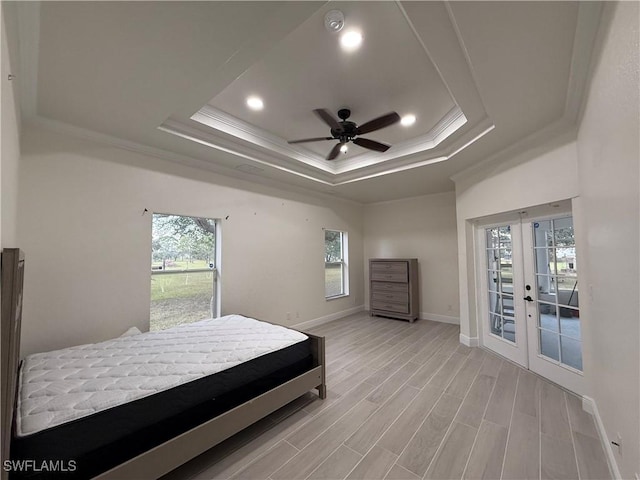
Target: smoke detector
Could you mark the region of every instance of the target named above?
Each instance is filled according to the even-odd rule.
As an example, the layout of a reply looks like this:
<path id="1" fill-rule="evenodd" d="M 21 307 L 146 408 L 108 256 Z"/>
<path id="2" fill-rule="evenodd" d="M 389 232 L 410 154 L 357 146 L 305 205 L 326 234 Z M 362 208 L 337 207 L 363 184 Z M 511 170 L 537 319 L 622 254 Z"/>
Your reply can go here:
<path id="1" fill-rule="evenodd" d="M 332 10 L 327 12 L 325 16 L 324 23 L 325 27 L 328 31 L 333 33 L 338 32 L 344 27 L 344 14 L 339 10 Z"/>

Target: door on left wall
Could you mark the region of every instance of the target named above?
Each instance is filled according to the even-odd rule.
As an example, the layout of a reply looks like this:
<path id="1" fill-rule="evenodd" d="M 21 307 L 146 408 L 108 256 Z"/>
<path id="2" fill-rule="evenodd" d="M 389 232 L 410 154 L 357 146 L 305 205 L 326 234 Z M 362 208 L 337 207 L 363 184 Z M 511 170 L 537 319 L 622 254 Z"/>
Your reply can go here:
<path id="1" fill-rule="evenodd" d="M 161 330 L 178 325 L 218 316 L 220 311 L 219 284 L 219 222 L 215 219 L 159 213 L 153 213 L 151 243 L 152 248 L 150 281 L 151 287 L 150 320 L 150 330 Z"/>

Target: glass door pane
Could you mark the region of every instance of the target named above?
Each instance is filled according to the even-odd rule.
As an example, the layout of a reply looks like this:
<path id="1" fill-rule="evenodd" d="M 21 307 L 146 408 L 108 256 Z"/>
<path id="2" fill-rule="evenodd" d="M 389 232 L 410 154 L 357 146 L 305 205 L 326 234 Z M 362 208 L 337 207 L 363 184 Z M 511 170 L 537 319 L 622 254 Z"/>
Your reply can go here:
<path id="1" fill-rule="evenodd" d="M 486 243 L 489 319 L 489 328 L 491 333 L 510 342 L 515 342 L 514 300 L 511 227 L 507 225 L 485 229 Z"/>
<path id="2" fill-rule="evenodd" d="M 537 324 L 539 347 L 539 353 L 550 359 L 577 370 L 582 370 L 581 335 L 579 312 L 579 295 L 577 275 L 576 251 L 572 216 L 533 222 L 533 232 L 538 315 Z"/>

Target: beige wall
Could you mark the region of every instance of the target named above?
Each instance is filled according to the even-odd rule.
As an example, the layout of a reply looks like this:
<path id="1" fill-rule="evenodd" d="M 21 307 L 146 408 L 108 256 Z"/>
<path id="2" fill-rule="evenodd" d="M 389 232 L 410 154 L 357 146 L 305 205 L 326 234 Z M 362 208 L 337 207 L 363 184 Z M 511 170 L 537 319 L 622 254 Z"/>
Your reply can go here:
<path id="1" fill-rule="evenodd" d="M 23 332 L 23 354 L 101 340 L 118 335 L 134 325 L 147 330 L 149 320 L 151 233 L 151 214 L 142 215 L 144 211 L 222 218 L 222 313 L 236 312 L 290 325 L 347 313 L 363 306 L 363 273 L 362 208 L 353 204 L 296 194 L 187 168 L 158 159 L 50 132 L 29 130 L 24 133 L 20 193 L 19 237 L 28 259 L 25 289 Z M 346 230 L 349 235 L 351 280 L 349 297 L 328 301 L 324 297 L 324 228 Z"/>
<path id="2" fill-rule="evenodd" d="M 366 205 L 364 211 L 364 231 L 365 273 L 368 279 L 368 258 L 391 257 L 418 258 L 419 264 L 420 292 L 420 316 L 424 318 L 453 323 L 459 323 L 458 269 L 457 262 L 455 196 L 454 192 L 449 192 L 388 202 Z M 368 283 L 365 283 L 365 301 L 368 307 Z"/>
<path id="3" fill-rule="evenodd" d="M 524 153 L 501 165 L 501 167 L 492 171 L 487 170 L 478 175 L 456 182 L 456 198 L 457 220 L 461 335 L 475 343 L 478 337 L 476 307 L 475 245 L 473 232 L 475 220 L 484 217 L 515 211 L 562 200 L 574 198 L 578 195 L 577 170 L 577 150 L 575 142 L 561 138 L 537 150 Z"/>
<path id="4" fill-rule="evenodd" d="M 640 267 L 639 208 L 640 162 L 639 33 L 639 2 L 623 2 L 605 6 L 602 36 L 604 40 L 600 57 L 595 68 L 578 136 L 578 175 L 583 214 L 582 221 L 587 231 L 586 243 L 583 249 L 585 284 L 589 291 L 590 334 L 585 340 L 585 348 L 592 352 L 585 360 L 585 370 L 590 372 L 587 380 L 608 436 L 613 441 L 619 432 L 623 439 L 622 456 L 614 447 L 614 453 L 622 478 L 632 478 L 640 472 L 640 308 L 639 300 Z"/>
<path id="5" fill-rule="evenodd" d="M 474 175 L 462 176 L 456 183 L 458 230 L 461 334 L 473 338 L 477 335 L 473 229 L 476 219 L 572 198 L 580 267 L 580 281 L 586 292 L 582 305 L 584 370 L 588 396 L 593 396 L 595 406 L 606 432 L 604 441 L 614 440 L 619 432 L 623 440 L 622 456 L 616 449 L 607 449 L 614 458 L 622 478 L 633 478 L 640 470 L 640 310 L 638 290 L 640 283 L 640 235 L 639 208 L 640 171 L 639 121 L 640 117 L 638 36 L 639 6 L 637 2 L 607 3 L 600 33 L 599 52 L 576 142 L 561 138 L 511 159 L 498 167 L 494 165 Z"/>
<path id="6" fill-rule="evenodd" d="M 16 242 L 17 207 L 19 163 L 20 152 L 19 127 L 20 121 L 17 91 L 18 85 L 17 57 L 15 49 L 15 41 L 9 42 L 8 36 L 13 32 L 8 32 L 6 25 L 15 23 L 14 18 L 15 12 L 11 5 L 3 4 L 0 10 L 2 16 L 1 47 L 1 75 L 0 79 L 1 97 L 0 173 L 0 184 L 1 188 L 0 199 L 0 244 L 2 248 L 18 246 Z M 7 79 L 10 73 L 17 77 L 13 80 Z"/>
<path id="7" fill-rule="evenodd" d="M 158 159 L 43 131 L 26 134 L 18 190 L 19 123 L 13 83 L 6 81 L 9 57 L 3 17 L 2 27 L 2 155 L 0 167 L 1 199 L 0 239 L 3 246 L 12 246 L 16 240 L 16 201 L 18 197 L 17 237 L 28 256 L 23 353 L 94 341 L 117 335 L 133 324 L 146 329 L 149 312 L 150 215 L 141 215 L 144 210 L 224 218 L 223 227 L 223 303 L 225 312 L 237 311 L 286 324 L 286 312 L 292 312 L 291 324 L 326 318 L 356 309 L 365 303 L 366 258 L 384 256 L 418 257 L 421 264 L 422 313 L 448 319 L 460 317 L 461 333 L 470 338 L 476 337 L 473 219 L 570 198 L 578 198 L 579 249 L 582 281 L 588 286 L 584 314 L 585 376 L 609 437 L 621 432 L 624 445 L 616 460 L 624 479 L 640 471 L 640 321 L 638 315 L 639 256 L 638 39 L 638 2 L 606 5 L 601 57 L 595 69 L 577 141 L 564 139 L 513 158 L 500 167 L 456 182 L 456 192 L 359 207 L 351 204 L 284 192 L 173 165 Z M 350 237 L 351 297 L 327 302 L 324 298 L 322 258 L 322 227 L 348 230 Z"/>

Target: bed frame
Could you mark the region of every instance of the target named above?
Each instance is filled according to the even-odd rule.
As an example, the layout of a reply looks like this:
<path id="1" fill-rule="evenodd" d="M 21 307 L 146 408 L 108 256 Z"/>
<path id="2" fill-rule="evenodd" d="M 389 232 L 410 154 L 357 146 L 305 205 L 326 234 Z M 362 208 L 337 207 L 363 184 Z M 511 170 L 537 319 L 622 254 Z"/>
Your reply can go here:
<path id="1" fill-rule="evenodd" d="M 0 477 L 4 480 L 8 478 L 8 471 L 2 468 L 4 461 L 9 459 L 10 446 L 13 430 L 12 426 L 16 399 L 17 376 L 19 363 L 20 335 L 21 331 L 22 295 L 24 268 L 24 256 L 19 249 L 4 249 L 1 258 L 1 310 L 0 314 L 1 326 L 0 330 L 1 394 L 1 411 L 2 465 L 0 465 Z"/>
<path id="2" fill-rule="evenodd" d="M 325 338 L 304 332 L 312 341 L 313 364 L 310 370 L 292 379 L 149 450 L 95 477 L 99 479 L 124 479 L 157 478 L 185 463 L 309 391 L 317 388 L 320 399 L 326 398 L 325 360 Z M 19 356 L 24 265 L 24 256 L 19 249 L 3 249 L 2 256 L 1 359 L 2 377 L 2 461 L 9 459 L 10 446 L 13 430 L 13 421 L 16 403 Z M 0 465 L 1 479 L 6 479 L 9 475 Z"/>

